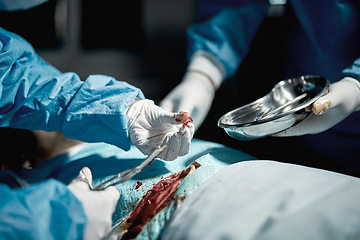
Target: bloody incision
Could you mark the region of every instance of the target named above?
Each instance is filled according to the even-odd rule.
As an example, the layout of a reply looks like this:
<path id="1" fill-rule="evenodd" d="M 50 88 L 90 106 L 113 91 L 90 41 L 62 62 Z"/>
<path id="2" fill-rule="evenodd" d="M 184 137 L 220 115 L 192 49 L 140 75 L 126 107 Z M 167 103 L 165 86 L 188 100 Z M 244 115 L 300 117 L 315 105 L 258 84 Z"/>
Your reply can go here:
<path id="1" fill-rule="evenodd" d="M 147 223 L 149 221 L 153 218 L 158 211 L 165 207 L 165 202 L 169 199 L 186 176 L 190 174 L 200 166 L 196 161 L 187 168 L 180 172 L 171 175 L 165 178 L 153 186 L 153 188 L 149 190 L 131 213 L 126 217 L 122 221 L 119 227 L 123 228 L 127 226 L 125 230 L 124 234 L 121 239 L 132 239 L 136 237 Z"/>

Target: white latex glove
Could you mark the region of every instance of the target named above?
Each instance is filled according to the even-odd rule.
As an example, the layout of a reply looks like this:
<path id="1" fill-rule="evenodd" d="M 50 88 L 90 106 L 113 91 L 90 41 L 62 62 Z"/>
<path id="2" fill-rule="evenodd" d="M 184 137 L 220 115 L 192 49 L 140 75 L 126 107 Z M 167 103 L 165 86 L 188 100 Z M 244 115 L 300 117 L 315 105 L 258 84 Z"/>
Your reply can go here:
<path id="1" fill-rule="evenodd" d="M 348 77 L 344 77 L 341 81 L 331 84 L 329 89 L 329 93 L 320 98 L 313 104 L 312 109 L 314 114 L 312 114 L 302 122 L 297 125 L 282 132 L 276 135 L 281 137 L 292 136 L 297 136 L 307 134 L 314 134 L 322 132 L 332 127 L 343 120 L 352 113 L 359 110 L 360 106 L 360 83 L 355 79 Z"/>
<path id="2" fill-rule="evenodd" d="M 223 66 L 218 61 L 214 60 L 214 57 L 208 53 L 201 51 L 196 53 L 190 62 L 186 73 L 181 83 L 174 88 L 160 103 L 160 106 L 166 110 L 171 112 L 186 111 L 190 113 L 193 120 L 194 121 L 195 131 L 200 127 L 207 115 L 213 102 L 216 90 L 218 89 L 222 82 L 224 77 L 224 70 L 222 70 Z"/>
<path id="3" fill-rule="evenodd" d="M 139 150 L 146 155 L 150 155 L 154 150 L 166 144 L 167 148 L 158 157 L 162 159 L 171 161 L 188 153 L 190 149 L 191 140 L 194 134 L 194 126 L 188 112 L 184 112 L 172 113 L 165 110 L 160 107 L 155 105 L 153 101 L 149 100 L 139 100 L 130 106 L 125 112 L 129 119 L 129 123 L 128 130 L 130 139 Z"/>
<path id="4" fill-rule="evenodd" d="M 97 240 L 102 238 L 111 231 L 112 221 L 112 214 L 114 213 L 117 203 L 119 199 L 120 195 L 117 189 L 113 186 L 109 187 L 104 190 L 98 191 L 91 190 L 92 186 L 92 175 L 90 169 L 85 166 L 80 172 L 79 176 L 72 181 L 68 186 L 72 193 L 82 202 L 87 218 L 88 222 L 86 226 L 84 240 Z"/>

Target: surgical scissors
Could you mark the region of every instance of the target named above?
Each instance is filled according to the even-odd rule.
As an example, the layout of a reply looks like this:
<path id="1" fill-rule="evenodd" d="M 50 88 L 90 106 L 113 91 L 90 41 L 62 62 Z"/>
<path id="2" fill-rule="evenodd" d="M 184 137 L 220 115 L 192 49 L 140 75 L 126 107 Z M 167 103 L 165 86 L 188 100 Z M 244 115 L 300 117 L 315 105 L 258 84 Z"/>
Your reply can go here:
<path id="1" fill-rule="evenodd" d="M 146 166 L 151 164 L 151 162 L 163 152 L 167 147 L 167 145 L 163 145 L 162 147 L 158 148 L 155 149 L 142 163 L 136 167 L 135 168 L 126 170 L 117 174 L 108 180 L 96 187 L 92 188 L 92 190 L 103 190 L 110 186 L 114 186 L 119 184 L 125 182 L 130 179 L 135 175 L 143 170 Z M 115 182 L 116 179 L 120 179 L 116 181 Z"/>

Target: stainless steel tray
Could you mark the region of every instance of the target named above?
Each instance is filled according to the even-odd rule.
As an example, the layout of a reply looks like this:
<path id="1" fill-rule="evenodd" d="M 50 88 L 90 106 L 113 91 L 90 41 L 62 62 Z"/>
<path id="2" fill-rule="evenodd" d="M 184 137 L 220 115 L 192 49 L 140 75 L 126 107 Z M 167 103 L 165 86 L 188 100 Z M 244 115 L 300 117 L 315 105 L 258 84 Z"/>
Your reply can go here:
<path id="1" fill-rule="evenodd" d="M 227 113 L 220 118 L 218 122 L 218 126 L 224 129 L 227 134 L 232 137 L 239 140 L 252 140 L 272 135 L 285 130 L 299 123 L 308 117 L 312 112 L 309 106 L 322 96 L 327 93 L 330 85 L 329 81 L 323 77 L 316 75 L 307 75 L 284 80 L 275 85 L 269 93 L 263 97 L 251 103 L 236 109 Z"/>

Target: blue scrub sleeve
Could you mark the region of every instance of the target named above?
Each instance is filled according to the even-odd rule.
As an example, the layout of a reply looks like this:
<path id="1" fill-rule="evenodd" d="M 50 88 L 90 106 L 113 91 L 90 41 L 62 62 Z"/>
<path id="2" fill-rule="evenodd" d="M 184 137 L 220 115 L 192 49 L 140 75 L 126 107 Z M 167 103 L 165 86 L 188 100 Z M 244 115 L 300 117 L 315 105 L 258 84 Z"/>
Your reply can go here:
<path id="1" fill-rule="evenodd" d="M 220 60 L 225 67 L 227 78 L 233 76 L 249 51 L 251 43 L 263 20 L 267 15 L 269 4 L 267 0 L 231 0 L 227 1 L 221 0 L 200 0 L 197 11 L 195 22 L 187 29 L 187 38 L 188 42 L 187 53 L 189 61 L 195 52 L 199 50 L 203 50 L 211 53 Z"/>
<path id="2" fill-rule="evenodd" d="M 343 71 L 344 76 L 347 76 L 355 78 L 359 80 L 360 82 L 360 58 L 359 58 L 357 59 L 356 59 L 352 65 L 345 69 Z"/>
<path id="3" fill-rule="evenodd" d="M 85 212 L 80 201 L 67 189 L 66 185 L 55 180 L 47 180 L 47 181 L 22 188 L 10 189 L 6 184 L 0 184 L 0 239 L 34 239 L 38 240 L 59 239 L 82 239 L 85 228 L 87 222 Z"/>
<path id="4" fill-rule="evenodd" d="M 1 61 L 0 70 L 0 126 L 34 130 L 57 131 L 62 131 L 67 138 L 88 142 L 106 142 L 128 150 L 130 146 L 127 129 L 127 119 L 124 113 L 125 109 L 137 98 L 143 99 L 144 95 L 141 90 L 122 81 L 118 81 L 111 77 L 100 75 L 92 75 L 82 82 L 76 73 L 62 73 L 39 57 L 29 43 L 17 35 L 0 28 L 0 57 Z"/>

